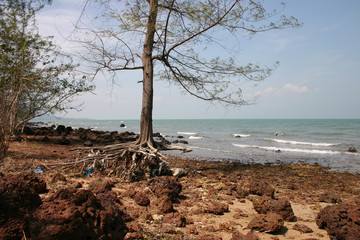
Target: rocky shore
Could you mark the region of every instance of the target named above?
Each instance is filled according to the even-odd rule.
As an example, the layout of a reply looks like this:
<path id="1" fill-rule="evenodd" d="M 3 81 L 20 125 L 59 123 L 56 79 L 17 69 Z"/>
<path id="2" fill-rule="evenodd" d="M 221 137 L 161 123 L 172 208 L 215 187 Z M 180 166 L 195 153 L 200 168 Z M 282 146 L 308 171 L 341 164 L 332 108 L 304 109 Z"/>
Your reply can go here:
<path id="1" fill-rule="evenodd" d="M 17 141 L 12 142 L 8 156 L 0 166 L 0 239 L 200 239 L 204 240 L 217 239 L 313 239 L 360 239 L 360 175 L 332 171 L 319 165 L 299 164 L 278 164 L 274 165 L 244 164 L 223 161 L 219 162 L 181 158 L 168 155 L 167 163 L 177 176 L 164 176 L 133 183 L 123 182 L 116 178 L 107 176 L 96 170 L 86 177 L 79 169 L 63 164 L 68 160 L 76 157 L 71 149 L 80 146 L 91 146 L 132 141 L 137 137 L 134 133 L 100 132 L 84 129 L 74 129 L 56 126 L 39 128 L 28 127 Z M 160 136 L 158 141 L 167 141 Z"/>

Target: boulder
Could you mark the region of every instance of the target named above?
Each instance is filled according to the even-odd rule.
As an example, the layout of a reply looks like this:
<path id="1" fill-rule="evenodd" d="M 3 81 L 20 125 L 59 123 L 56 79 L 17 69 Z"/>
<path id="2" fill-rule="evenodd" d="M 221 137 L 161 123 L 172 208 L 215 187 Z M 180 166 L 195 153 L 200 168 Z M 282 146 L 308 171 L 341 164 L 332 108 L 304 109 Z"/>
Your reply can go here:
<path id="1" fill-rule="evenodd" d="M 268 183 L 262 180 L 254 180 L 250 183 L 249 190 L 250 194 L 252 194 L 262 196 L 264 195 L 273 198 L 274 196 L 275 189 Z"/>
<path id="2" fill-rule="evenodd" d="M 261 214 L 253 218 L 247 227 L 253 230 L 259 231 L 262 232 L 266 232 L 271 233 L 279 231 L 283 226 L 284 224 L 283 218 L 279 215 L 275 213 L 270 212 L 265 215 Z"/>
<path id="3" fill-rule="evenodd" d="M 340 204 L 336 205 L 328 206 L 321 210 L 318 215 L 316 219 L 316 223 L 321 229 L 325 229 L 332 240 L 339 239 L 343 239 L 360 240 L 360 205 Z"/>
<path id="4" fill-rule="evenodd" d="M 137 192 L 133 197 L 133 198 L 138 205 L 141 206 L 148 206 L 150 204 L 150 200 L 147 195 L 143 192 Z"/>
<path id="5" fill-rule="evenodd" d="M 319 200 L 320 202 L 333 203 L 341 203 L 342 201 L 339 196 L 339 195 L 331 193 L 325 193 L 319 196 Z"/>
<path id="6" fill-rule="evenodd" d="M 1 175 L 0 178 L 0 239 L 22 239 L 24 230 L 26 232 L 29 219 L 32 213 L 42 202 L 37 192 L 42 192 L 43 184 L 38 184 L 41 182 L 37 178 L 30 175 L 6 175 L 8 176 Z"/>
<path id="7" fill-rule="evenodd" d="M 162 195 L 166 195 L 173 201 L 175 201 L 179 196 L 182 190 L 182 186 L 181 184 L 176 178 L 167 176 L 160 176 L 162 177 L 157 177 L 152 179 L 148 181 L 148 185 L 150 189 L 157 197 L 161 197 Z"/>
<path id="8" fill-rule="evenodd" d="M 70 240 L 74 239 L 123 239 L 126 234 L 127 229 L 123 219 L 124 215 L 121 209 L 119 201 L 115 193 L 109 191 L 101 193 L 96 196 L 89 190 L 61 189 L 51 196 L 34 212 L 32 220 L 29 227 L 32 238 L 41 240 L 54 239 L 66 239 Z"/>
<path id="9" fill-rule="evenodd" d="M 350 146 L 348 149 L 348 152 L 355 153 L 357 152 L 356 148 L 354 146 Z"/>
<path id="10" fill-rule="evenodd" d="M 263 214 L 270 212 L 276 213 L 281 216 L 284 220 L 288 221 L 292 221 L 295 218 L 293 210 L 289 201 L 285 199 L 278 199 L 280 200 L 274 199 L 269 198 L 271 197 L 264 196 L 262 197 L 254 200 L 253 203 L 254 208 L 258 213 Z"/>
<path id="11" fill-rule="evenodd" d="M 154 210 L 159 214 L 164 214 L 169 213 L 174 211 L 173 206 L 171 199 L 167 196 L 166 195 L 159 198 L 158 198 L 151 202 L 151 205 Z"/>
<path id="12" fill-rule="evenodd" d="M 252 231 L 248 232 L 246 235 L 241 233 L 237 231 L 236 231 L 232 233 L 232 237 L 231 240 L 260 240 L 260 238 Z"/>
<path id="13" fill-rule="evenodd" d="M 169 213 L 164 216 L 163 222 L 166 223 L 173 225 L 175 227 L 185 227 L 186 225 L 186 218 L 184 216 L 177 212 Z"/>
<path id="14" fill-rule="evenodd" d="M 65 126 L 63 125 L 58 125 L 56 129 L 56 132 L 59 134 L 63 133 L 64 131 L 65 133 Z"/>

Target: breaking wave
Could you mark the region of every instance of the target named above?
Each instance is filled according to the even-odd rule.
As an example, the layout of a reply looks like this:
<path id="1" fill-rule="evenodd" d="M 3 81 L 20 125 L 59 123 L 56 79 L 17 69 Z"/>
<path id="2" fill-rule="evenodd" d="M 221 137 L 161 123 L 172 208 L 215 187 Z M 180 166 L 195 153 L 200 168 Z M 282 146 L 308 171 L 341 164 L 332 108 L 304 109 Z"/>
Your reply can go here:
<path id="1" fill-rule="evenodd" d="M 264 140 L 277 142 L 278 143 L 288 144 L 297 145 L 305 145 L 314 146 L 327 147 L 339 145 L 340 144 L 328 143 L 324 143 L 308 142 L 294 141 L 278 139 L 273 139 L 265 138 Z"/>

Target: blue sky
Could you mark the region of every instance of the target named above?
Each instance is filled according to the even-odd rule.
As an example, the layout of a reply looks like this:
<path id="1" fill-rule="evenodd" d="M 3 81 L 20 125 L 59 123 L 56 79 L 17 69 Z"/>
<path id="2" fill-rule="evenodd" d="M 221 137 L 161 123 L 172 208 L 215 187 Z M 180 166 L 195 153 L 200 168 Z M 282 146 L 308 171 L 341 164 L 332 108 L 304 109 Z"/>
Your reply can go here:
<path id="1" fill-rule="evenodd" d="M 206 102 L 184 94 L 178 87 L 161 82 L 156 82 L 154 88 L 154 119 L 181 119 L 228 118 L 360 118 L 360 1 L 356 0 L 337 1 L 333 0 L 287 0 L 283 14 L 296 17 L 304 24 L 301 28 L 276 31 L 258 34 L 250 39 L 246 37 L 240 38 L 240 49 L 238 58 L 243 59 L 244 63 L 251 62 L 261 65 L 270 65 L 280 60 L 280 66 L 271 76 L 256 86 L 252 83 L 243 84 L 243 94 L 249 98 L 259 96 L 256 104 L 248 106 L 226 108 L 218 104 Z M 117 86 L 104 76 L 99 76 L 95 82 L 97 88 L 94 94 L 85 94 L 78 98 L 76 103 L 84 102 L 83 110 L 79 112 L 75 111 L 68 112 L 66 117 L 105 119 L 139 119 L 141 109 L 141 94 L 142 86 L 136 82 L 141 79 L 142 72 L 122 72 L 118 76 Z M 38 17 L 38 23 L 41 35 L 55 35 L 55 41 L 66 51 L 72 51 L 75 45 L 66 41 L 62 36 L 69 35 L 81 11 L 82 0 L 58 0 L 45 8 Z"/>

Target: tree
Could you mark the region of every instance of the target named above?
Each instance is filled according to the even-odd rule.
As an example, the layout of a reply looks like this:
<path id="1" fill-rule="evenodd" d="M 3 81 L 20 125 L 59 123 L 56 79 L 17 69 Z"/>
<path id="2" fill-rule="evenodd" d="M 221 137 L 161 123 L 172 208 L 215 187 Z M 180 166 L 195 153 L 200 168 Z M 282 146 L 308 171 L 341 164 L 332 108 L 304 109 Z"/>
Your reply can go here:
<path id="1" fill-rule="evenodd" d="M 215 101 L 231 105 L 242 105 L 250 103 L 243 96 L 240 85 L 244 81 L 261 81 L 270 75 L 276 66 L 263 68 L 254 64 L 239 65 L 225 44 L 238 44 L 238 36 L 242 33 L 252 35 L 262 32 L 290 27 L 297 27 L 301 25 L 298 20 L 292 17 L 279 16 L 279 11 L 266 9 L 262 1 L 246 0 L 145 0 L 122 1 L 99 0 L 104 10 L 104 14 L 93 21 L 91 27 L 80 23 L 77 26 L 80 33 L 86 32 L 86 40 L 81 41 L 88 52 L 82 52 L 82 57 L 93 64 L 97 74 L 102 69 L 114 74 L 119 71 L 136 70 L 143 70 L 142 84 L 143 88 L 140 136 L 136 144 L 142 148 L 169 148 L 153 141 L 152 131 L 153 87 L 154 78 L 165 80 L 178 85 L 191 95 L 207 101 Z M 206 47 L 216 47 L 224 50 L 218 57 L 206 49 Z M 230 41 L 220 36 L 226 34 L 234 40 Z M 98 28 L 92 27 L 97 21 L 101 21 Z M 88 0 L 86 5 L 90 5 L 90 0 Z"/>
<path id="2" fill-rule="evenodd" d="M 4 158 L 8 145 L 9 137 L 17 130 L 18 130 L 28 121 L 34 118 L 45 114 L 72 108 L 70 104 L 72 97 L 82 92 L 91 90 L 92 86 L 87 85 L 85 77 L 79 76 L 75 71 L 76 66 L 72 63 L 70 58 L 60 53 L 50 39 L 40 36 L 37 32 L 35 16 L 51 0 L 5 0 L 0 3 L 0 96 L 1 105 L 0 114 L 0 159 Z"/>

